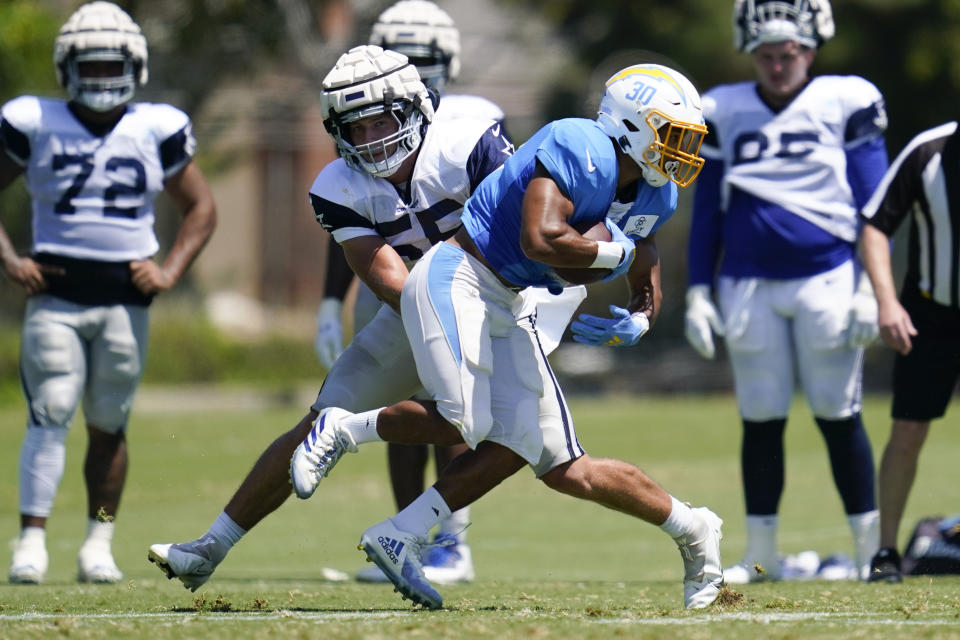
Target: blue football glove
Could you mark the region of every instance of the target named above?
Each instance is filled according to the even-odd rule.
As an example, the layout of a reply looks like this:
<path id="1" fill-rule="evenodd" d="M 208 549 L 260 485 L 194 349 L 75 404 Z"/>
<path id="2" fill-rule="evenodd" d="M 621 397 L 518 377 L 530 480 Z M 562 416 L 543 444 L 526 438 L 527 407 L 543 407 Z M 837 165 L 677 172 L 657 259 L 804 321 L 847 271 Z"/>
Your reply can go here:
<path id="1" fill-rule="evenodd" d="M 636 245 L 634 241 L 627 236 L 619 227 L 616 223 L 612 222 L 609 218 L 604 218 L 605 225 L 611 234 L 611 241 L 619 243 L 623 247 L 624 255 L 619 264 L 608 276 L 604 277 L 601 281 L 605 282 L 613 280 L 626 273 L 629 269 L 635 256 Z"/>
<path id="2" fill-rule="evenodd" d="M 626 309 L 611 304 L 609 308 L 613 318 L 602 318 L 586 314 L 581 314 L 578 321 L 574 321 L 571 325 L 574 340 L 581 343 L 596 346 L 634 346 L 649 328 L 649 320 L 645 314 L 639 312 L 632 314 Z"/>

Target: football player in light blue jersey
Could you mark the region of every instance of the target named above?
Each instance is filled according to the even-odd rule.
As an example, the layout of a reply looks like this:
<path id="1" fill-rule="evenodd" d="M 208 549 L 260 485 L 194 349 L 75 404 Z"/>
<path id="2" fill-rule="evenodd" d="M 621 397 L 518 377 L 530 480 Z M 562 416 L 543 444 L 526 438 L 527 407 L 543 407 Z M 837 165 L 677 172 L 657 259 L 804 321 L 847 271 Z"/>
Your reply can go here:
<path id="1" fill-rule="evenodd" d="M 493 120 L 499 123 L 506 138 L 503 111 L 494 103 L 480 96 L 446 93 L 447 84 L 456 80 L 460 69 L 460 34 L 452 18 L 431 0 L 400 0 L 382 12 L 372 28 L 368 43 L 404 54 L 417 69 L 425 85 L 442 97 L 434 117 L 436 122 L 459 119 Z M 331 242 L 328 246 L 323 298 L 317 312 L 317 328 L 314 344 L 320 363 L 329 371 L 343 350 L 342 316 L 344 299 L 355 276 L 347 262 L 339 244 Z M 445 584 L 471 581 L 474 576 L 471 551 L 467 543 L 467 528 L 470 516 L 467 508 L 457 512 L 440 524 L 435 537 L 442 540 L 454 540 L 454 544 L 435 547 L 424 560 L 425 570 L 432 581 Z M 387 456 L 393 494 L 398 508 L 403 508 L 424 491 L 428 450 L 427 445 L 404 445 L 388 443 Z M 353 309 L 353 329 L 354 335 L 373 318 L 382 303 L 364 283 L 358 282 Z M 531 300 L 530 304 L 539 304 L 540 314 L 555 313 L 560 315 L 559 324 L 565 325 L 586 293 L 571 290 L 560 298 Z M 433 447 L 436 469 L 442 469 L 454 457 L 464 450 L 463 444 L 450 447 Z M 365 582 L 387 582 L 387 577 L 375 566 L 370 566 L 356 572 L 357 580 Z"/>
<path id="2" fill-rule="evenodd" d="M 881 94 L 871 83 L 857 76 L 812 76 L 808 73 L 818 47 L 835 33 L 828 0 L 737 0 L 734 11 L 736 47 L 752 55 L 758 80 L 719 86 L 704 94 L 704 113 L 711 131 L 702 148 L 706 162 L 695 195 L 688 255 L 690 286 L 687 294 L 686 335 L 692 346 L 707 359 L 715 356 L 712 334 L 725 335 L 743 427 L 741 462 L 747 517 L 747 546 L 741 563 L 724 571 L 728 582 L 739 583 L 781 577 L 776 539 L 778 507 L 784 484 L 783 432 L 793 395 L 795 370 L 828 448 L 834 477 L 853 534 L 857 569 L 863 578 L 879 542 L 872 453 L 861 419 L 862 348 L 877 336 L 877 308 L 869 281 L 855 260 L 858 210 L 866 203 L 888 167 L 883 133 L 887 123 Z"/>
<path id="3" fill-rule="evenodd" d="M 684 606 L 703 608 L 715 601 L 722 583 L 719 547 L 721 520 L 707 508 L 693 509 L 670 495 L 634 466 L 614 459 L 592 459 L 582 449 L 538 335 L 538 314 L 519 316 L 524 286 L 560 291 L 566 282 L 555 269 L 591 280 L 627 275 L 631 293 L 626 308 L 612 307 L 613 319 L 583 315 L 572 327 L 578 340 L 595 345 L 633 345 L 642 337 L 660 308 L 659 263 L 653 231 L 656 221 L 676 202 L 676 187 L 691 184 L 703 163 L 698 152 L 704 133 L 699 94 L 686 78 L 674 70 L 654 65 L 639 65 L 622 70 L 607 82 L 597 122 L 577 118 L 548 125 L 483 182 L 464 208 L 464 225 L 453 237 L 432 247 L 411 271 L 401 294 L 402 317 L 421 381 L 433 400 L 401 402 L 385 408 L 354 414 L 333 407 L 323 411 L 303 447 L 319 461 L 308 474 L 299 447 L 290 466 L 294 484 L 320 480 L 352 446 L 383 439 L 443 443 L 465 442 L 471 449 L 446 466 L 436 484 L 393 517 L 365 530 L 360 546 L 405 597 L 430 608 L 442 607 L 442 598 L 425 577 L 419 559 L 431 528 L 451 512 L 473 502 L 526 464 L 552 489 L 619 510 L 661 527 L 679 545 L 684 563 Z M 588 240 L 570 225 L 606 224 L 611 241 Z M 561 415 L 544 417 L 542 401 L 560 397 Z M 653 206 L 648 219 L 632 206 L 636 199 Z M 629 238 L 610 214 L 633 231 Z"/>
<path id="4" fill-rule="evenodd" d="M 528 184 L 539 167 L 548 172 L 561 191 L 575 204 L 567 224 L 571 226 L 608 219 L 612 228 L 643 241 L 674 213 L 677 201 L 677 185 L 670 181 L 655 187 L 646 180 L 633 182 L 619 197 L 629 203 L 629 208 L 620 206 L 611 211 L 617 200 L 619 169 L 617 158 L 609 153 L 610 137 L 601 122 L 579 119 L 565 119 L 548 124 L 527 141 L 501 169 L 483 183 L 465 207 L 464 224 L 475 244 L 488 262 L 501 276 L 515 284 L 543 287 L 557 291 L 567 284 L 554 271 L 552 265 L 530 259 L 519 241 L 522 226 L 521 209 Z M 513 212 L 514 216 L 505 216 L 503 212 Z"/>
<path id="5" fill-rule="evenodd" d="M 32 202 L 32 253 L 19 257 L 0 225 L 0 260 L 7 276 L 28 294 L 21 344 L 21 375 L 28 406 L 28 423 L 20 458 L 20 535 L 13 552 L 8 580 L 14 583 L 42 583 L 49 565 L 44 530 L 64 471 L 66 433 L 82 399 L 88 442 L 84 473 L 88 498 L 88 534 L 78 553 L 78 578 L 81 582 L 114 583 L 123 579 L 110 551 L 115 519 L 128 468 L 125 434 L 133 398 L 145 364 L 149 305 L 154 295 L 172 288 L 215 230 L 216 214 L 211 192 L 192 158 L 196 145 L 188 116 L 170 105 L 131 102 L 137 87 L 147 81 L 147 43 L 140 29 L 122 9 L 106 1 L 82 5 L 61 28 L 53 49 L 57 75 L 70 100 L 22 96 L 3 105 L 0 123 L 0 190 L 23 173 Z M 152 259 L 159 248 L 154 228 L 154 199 L 165 191 L 183 215 L 176 240 L 161 265 Z"/>

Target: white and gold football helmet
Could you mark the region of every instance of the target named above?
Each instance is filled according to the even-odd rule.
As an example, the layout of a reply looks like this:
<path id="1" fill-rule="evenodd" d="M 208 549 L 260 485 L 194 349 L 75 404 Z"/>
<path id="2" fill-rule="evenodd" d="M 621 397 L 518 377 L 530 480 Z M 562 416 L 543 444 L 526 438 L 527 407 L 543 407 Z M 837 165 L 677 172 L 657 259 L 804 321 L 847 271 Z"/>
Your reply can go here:
<path id="1" fill-rule="evenodd" d="M 460 34 L 451 17 L 435 3 L 428 0 L 400 0 L 381 13 L 372 29 L 369 43 L 404 54 L 417 69 L 423 82 L 429 87 L 440 93 L 447 82 L 455 80 L 459 73 L 460 65 Z"/>
<path id="2" fill-rule="evenodd" d="M 148 78 L 147 61 L 147 42 L 139 27 L 126 12 L 113 3 L 102 1 L 86 3 L 76 10 L 61 28 L 55 41 L 53 57 L 58 81 L 66 90 L 71 99 L 93 110 L 101 112 L 108 111 L 131 100 L 137 87 L 145 84 Z M 84 62 L 122 62 L 120 75 L 108 77 L 83 76 Z"/>
<path id="3" fill-rule="evenodd" d="M 736 0 L 733 15 L 735 49 L 750 53 L 760 44 L 793 41 L 812 49 L 816 49 L 835 35 L 835 26 L 829 0 Z"/>
<path id="4" fill-rule="evenodd" d="M 361 45 L 343 54 L 322 82 L 321 108 L 325 118 L 324 125 L 337 144 L 338 152 L 350 167 L 377 177 L 391 176 L 409 155 L 418 149 L 421 143 L 426 124 L 433 120 L 434 104 L 416 69 L 404 55 L 373 45 Z M 349 138 L 349 124 L 362 118 L 381 114 L 391 114 L 399 128 L 392 135 L 373 142 L 355 145 Z"/>
<path id="5" fill-rule="evenodd" d="M 682 187 L 688 186 L 697 176 L 704 163 L 699 150 L 707 130 L 703 119 L 700 95 L 691 82 L 682 74 L 668 67 L 654 64 L 641 64 L 622 69 L 607 80 L 604 93 L 601 99 L 597 121 L 623 152 L 630 156 L 640 167 L 646 182 L 657 187 L 664 185 L 669 180 Z"/>

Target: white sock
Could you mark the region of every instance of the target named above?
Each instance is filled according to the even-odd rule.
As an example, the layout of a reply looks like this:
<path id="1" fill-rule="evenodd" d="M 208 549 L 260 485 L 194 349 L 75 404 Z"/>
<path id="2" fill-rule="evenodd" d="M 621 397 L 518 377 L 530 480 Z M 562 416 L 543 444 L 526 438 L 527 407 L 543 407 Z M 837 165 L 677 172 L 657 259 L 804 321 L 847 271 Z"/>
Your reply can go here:
<path id="1" fill-rule="evenodd" d="M 431 529 L 445 519 L 449 518 L 451 514 L 450 508 L 434 487 L 430 487 L 409 505 L 397 514 L 391 518 L 395 526 L 402 531 L 425 537 Z"/>
<path id="2" fill-rule="evenodd" d="M 27 526 L 22 529 L 19 538 L 21 544 L 28 546 L 45 547 L 45 527 Z"/>
<path id="3" fill-rule="evenodd" d="M 855 561 L 860 573 L 861 580 L 869 577 L 870 564 L 873 557 L 879 549 L 879 510 L 873 510 L 859 514 L 848 515 L 847 519 L 853 534 Z"/>
<path id="4" fill-rule="evenodd" d="M 686 504 L 671 496 L 672 506 L 671 511 L 664 523 L 660 525 L 661 530 L 667 533 L 672 538 L 676 539 L 691 532 L 697 523 L 691 508 Z"/>
<path id="5" fill-rule="evenodd" d="M 207 534 L 215 540 L 219 546 L 223 548 L 224 554 L 238 542 L 245 535 L 247 531 L 241 527 L 224 511 L 220 513 L 217 518 L 211 526 Z"/>
<path id="6" fill-rule="evenodd" d="M 102 521 L 95 519 L 90 519 L 88 522 L 88 530 L 84 541 L 83 546 L 92 545 L 104 547 L 109 550 L 111 546 L 115 525 L 114 521 Z"/>
<path id="7" fill-rule="evenodd" d="M 440 523 L 439 533 L 449 535 L 453 537 L 457 540 L 457 544 L 466 544 L 467 537 L 466 530 L 470 523 L 469 519 L 470 507 L 468 506 L 454 512 Z"/>
<path id="8" fill-rule="evenodd" d="M 780 571 L 777 549 L 777 543 L 778 515 L 772 515 L 762 516 L 746 515 L 747 543 L 743 559 L 748 568 L 759 565 L 771 576 L 779 577 Z"/>
<path id="9" fill-rule="evenodd" d="M 371 442 L 382 442 L 383 440 L 377 432 L 377 418 L 383 407 L 377 409 L 354 414 L 342 420 L 338 426 L 349 434 L 357 445 Z"/>

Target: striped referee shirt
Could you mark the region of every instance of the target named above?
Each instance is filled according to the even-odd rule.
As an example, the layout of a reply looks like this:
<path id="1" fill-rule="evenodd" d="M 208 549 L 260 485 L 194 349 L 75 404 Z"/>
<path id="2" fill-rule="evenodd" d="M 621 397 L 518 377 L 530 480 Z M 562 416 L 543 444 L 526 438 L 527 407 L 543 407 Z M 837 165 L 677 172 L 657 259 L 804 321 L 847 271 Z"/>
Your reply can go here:
<path id="1" fill-rule="evenodd" d="M 960 307 L 960 136 L 957 122 L 950 122 L 917 134 L 901 152 L 892 164 L 874 194 L 861 213 L 866 222 L 891 237 L 902 221 L 912 213 L 909 240 L 906 282 L 915 284 L 924 296 L 942 305 L 954 308 Z"/>

